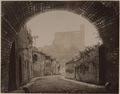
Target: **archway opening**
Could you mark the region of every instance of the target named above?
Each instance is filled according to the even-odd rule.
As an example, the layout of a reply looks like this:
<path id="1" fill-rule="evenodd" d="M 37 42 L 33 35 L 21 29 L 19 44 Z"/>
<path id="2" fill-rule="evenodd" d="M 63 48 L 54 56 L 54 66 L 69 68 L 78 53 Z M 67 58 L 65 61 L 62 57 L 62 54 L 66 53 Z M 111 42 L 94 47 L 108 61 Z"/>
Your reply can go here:
<path id="1" fill-rule="evenodd" d="M 79 32 L 78 35 L 81 31 L 82 36 L 84 36 L 82 41 L 84 42 L 84 47 L 91 46 L 98 44 L 98 43 L 103 44 L 102 38 L 101 38 L 97 29 L 93 23 L 91 22 L 86 18 L 81 15 L 79 15 L 75 13 L 65 10 L 51 10 L 43 13 L 41 13 L 36 15 L 27 21 L 26 24 L 28 29 L 31 33 L 34 38 L 34 46 L 39 47 L 47 46 L 52 45 L 53 42 L 55 38 L 55 34 L 61 32 L 61 33 L 64 32 L 68 33 L 75 32 Z"/>
<path id="2" fill-rule="evenodd" d="M 80 54 L 83 53 L 83 54 L 87 52 L 86 57 L 89 52 L 92 53 L 91 57 L 97 56 L 98 59 L 99 57 L 99 52 L 98 50 L 100 45 L 103 45 L 103 42 L 96 27 L 87 19 L 80 15 L 76 14 L 72 12 L 61 10 L 52 10 L 54 11 L 49 11 L 44 13 L 38 14 L 40 15 L 35 16 L 26 23 L 26 25 L 28 29 L 31 33 L 33 37 L 33 46 L 37 48 L 38 50 L 39 51 L 44 53 L 54 58 L 58 61 L 61 66 L 60 71 L 61 74 L 65 75 L 66 67 L 66 63 L 69 62 L 73 61 L 77 58 L 75 57 L 80 58 Z M 93 80 L 89 82 L 98 83 L 99 83 L 98 78 L 99 80 L 99 67 L 97 63 L 95 63 L 95 65 L 92 71 L 90 71 L 92 76 L 90 79 L 91 80 Z M 80 78 L 76 76 L 76 74 L 79 75 L 79 71 L 73 69 L 71 72 L 73 76 L 75 74 L 74 78 L 79 80 Z M 89 68 L 90 67 L 91 67 L 89 63 L 88 63 L 87 67 L 85 66 L 84 68 Z M 85 70 L 84 75 L 87 70 L 89 73 L 89 69 L 82 69 Z M 95 61 L 98 62 L 99 62 L 99 60 Z M 84 79 L 85 75 L 84 77 L 81 79 Z M 80 68 L 80 66 L 77 67 Z M 90 80 L 89 79 L 85 79 L 88 80 Z M 94 52 L 91 51 L 93 50 Z M 97 55 L 96 53 L 97 50 Z M 88 61 L 91 62 L 93 61 Z"/>

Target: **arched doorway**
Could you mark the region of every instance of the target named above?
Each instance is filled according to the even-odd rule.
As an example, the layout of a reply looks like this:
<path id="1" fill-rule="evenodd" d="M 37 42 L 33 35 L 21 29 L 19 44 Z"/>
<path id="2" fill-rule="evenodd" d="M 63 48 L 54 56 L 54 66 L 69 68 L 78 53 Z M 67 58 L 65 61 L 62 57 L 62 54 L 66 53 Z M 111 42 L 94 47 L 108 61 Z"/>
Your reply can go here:
<path id="1" fill-rule="evenodd" d="M 10 91 L 15 89 L 16 87 L 16 68 L 15 55 L 15 42 L 13 42 L 10 54 L 10 58 L 9 69 L 9 77 L 8 90 Z"/>

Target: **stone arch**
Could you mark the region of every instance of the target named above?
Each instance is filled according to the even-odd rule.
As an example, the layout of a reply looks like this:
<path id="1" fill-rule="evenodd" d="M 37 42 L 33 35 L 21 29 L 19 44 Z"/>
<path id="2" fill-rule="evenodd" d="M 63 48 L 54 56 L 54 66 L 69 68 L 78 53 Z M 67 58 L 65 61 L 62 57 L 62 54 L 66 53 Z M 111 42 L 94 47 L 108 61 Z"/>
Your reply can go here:
<path id="1" fill-rule="evenodd" d="M 33 2 L 34 1 L 26 2 L 18 2 L 12 1 L 14 2 L 7 1 L 9 2 L 2 2 L 2 18 L 3 22 L 4 22 L 10 25 L 10 26 L 13 30 L 11 31 L 18 32 L 19 32 L 22 25 L 24 25 L 30 18 L 39 13 L 41 13 L 52 10 L 65 10 L 70 11 L 87 18 L 88 20 L 96 26 L 99 31 L 99 33 L 101 36 L 106 45 L 113 46 L 109 44 L 111 43 L 107 43 L 106 41 L 110 41 L 110 39 L 111 37 L 112 36 L 107 36 L 109 37 L 108 39 L 104 38 L 108 35 L 106 35 L 102 33 L 112 32 L 110 28 L 109 30 L 110 26 L 111 26 L 115 28 L 114 32 L 117 32 L 118 14 L 118 4 L 115 2 L 78 2 L 65 2 L 67 1 L 61 2 L 48 2 L 50 1 L 44 2 L 39 2 L 41 1 Z M 111 42 L 115 44 L 118 46 L 118 42 L 112 41 Z M 119 38 L 117 37 L 119 36 L 115 35 L 116 38 Z M 111 39 L 111 40 L 115 40 L 113 39 Z"/>
<path id="2" fill-rule="evenodd" d="M 85 17 L 92 23 L 96 26 L 102 39 L 105 46 L 105 47 L 109 49 L 109 53 L 112 53 L 118 50 L 119 40 L 118 41 L 119 37 L 119 19 L 119 3 L 116 1 L 108 1 L 110 2 L 102 1 L 103 2 L 97 1 L 68 1 L 44 1 L 16 1 L 2 1 L 2 15 L 1 19 L 2 23 L 1 22 L 2 26 L 1 31 L 2 29 L 1 36 L 1 43 L 2 43 L 1 47 L 2 53 L 1 51 L 2 56 L 1 59 L 2 69 L 1 71 L 5 72 L 1 75 L 2 77 L 2 92 L 6 92 L 8 89 L 8 84 L 5 84 L 9 81 L 8 80 L 5 74 L 8 74 L 7 69 L 8 69 L 7 65 L 9 65 L 9 60 L 5 59 L 8 58 L 8 54 L 10 54 L 10 51 L 12 43 L 16 37 L 18 31 L 19 33 L 21 26 L 23 26 L 30 18 L 39 13 L 42 13 L 50 10 L 54 10 L 61 9 L 69 11 L 76 13 Z M 118 61 L 115 63 L 118 64 Z M 7 66 L 3 66 L 3 64 L 5 65 Z M 114 78 L 113 76 L 111 79 Z M 111 58 L 113 58 L 112 56 Z M 117 69 L 116 71 L 118 71 Z M 118 67 L 117 68 L 118 70 Z"/>

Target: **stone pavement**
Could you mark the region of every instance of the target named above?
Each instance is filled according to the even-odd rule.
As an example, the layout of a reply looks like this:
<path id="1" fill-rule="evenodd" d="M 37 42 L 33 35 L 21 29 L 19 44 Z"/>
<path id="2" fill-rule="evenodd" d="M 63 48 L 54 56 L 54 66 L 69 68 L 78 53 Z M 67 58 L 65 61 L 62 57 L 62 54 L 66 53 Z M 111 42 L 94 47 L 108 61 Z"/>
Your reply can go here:
<path id="1" fill-rule="evenodd" d="M 104 86 L 100 86 L 86 83 L 81 82 L 68 79 L 67 79 L 62 76 L 56 75 L 58 76 L 50 76 L 38 77 L 31 80 L 30 83 L 27 84 L 12 92 L 17 93 L 29 92 L 32 93 L 102 93 L 104 92 L 105 94 L 106 90 L 105 92 L 105 88 Z"/>

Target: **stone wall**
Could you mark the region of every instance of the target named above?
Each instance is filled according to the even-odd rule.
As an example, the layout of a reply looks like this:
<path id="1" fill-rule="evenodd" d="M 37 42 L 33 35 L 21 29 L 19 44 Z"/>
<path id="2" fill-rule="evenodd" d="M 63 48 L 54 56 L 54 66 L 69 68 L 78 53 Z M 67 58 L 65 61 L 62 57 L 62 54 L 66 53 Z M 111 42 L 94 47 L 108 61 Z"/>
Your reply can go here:
<path id="1" fill-rule="evenodd" d="M 18 87 L 23 84 L 27 83 L 32 77 L 33 73 L 32 75 L 32 38 L 26 27 L 27 26 L 23 26 L 17 36 L 16 40 L 15 41 L 16 47 L 15 51 L 16 49 L 16 73 L 17 77 L 16 75 L 17 79 L 16 77 L 17 85 Z"/>
<path id="2" fill-rule="evenodd" d="M 59 67 L 58 69 L 59 65 L 57 62 L 56 64 L 56 60 L 51 58 L 52 57 L 48 56 L 45 54 L 41 52 L 36 48 L 34 46 L 33 51 L 33 71 L 34 77 L 36 77 L 48 75 L 54 75 L 59 73 Z"/>
<path id="3" fill-rule="evenodd" d="M 45 72 L 44 70 L 45 75 L 52 75 L 52 71 L 51 67 L 52 63 L 50 58 L 48 56 L 45 61 Z"/>
<path id="4" fill-rule="evenodd" d="M 44 74 L 45 58 L 45 55 L 41 53 L 38 51 L 33 50 L 33 73 L 34 77 L 37 77 L 45 75 Z M 34 59 L 36 56 L 36 60 Z"/>
<path id="5" fill-rule="evenodd" d="M 82 63 L 81 60 L 80 60 L 76 62 L 81 64 L 76 65 L 76 79 L 82 81 L 92 83 L 98 84 L 99 82 L 99 57 L 98 53 L 99 55 L 98 48 L 95 49 L 95 50 L 89 58 L 85 58 L 85 61 L 84 59 Z"/>
<path id="6" fill-rule="evenodd" d="M 3 32 L 2 30 L 2 51 L 4 51 L 0 54 L 2 54 L 2 59 L 1 57 L 2 63 L 1 61 L 2 66 L 1 67 L 2 72 L 1 79 L 2 81 L 1 86 L 2 84 L 1 92 L 7 92 L 15 89 L 21 85 L 21 84 L 25 84 L 28 80 L 29 79 L 32 77 L 32 69 L 31 71 L 32 58 L 29 57 L 33 57 L 30 55 L 32 55 L 31 50 L 28 46 L 28 44 L 32 45 L 33 44 L 29 43 L 29 39 L 27 39 L 28 37 L 31 38 L 30 34 L 28 34 L 25 27 L 22 27 L 21 31 L 19 32 L 21 33 L 16 34 L 16 32 L 13 28 L 6 24 L 7 27 L 6 28 L 2 28 Z M 25 59 L 27 60 L 28 64 L 27 66 L 29 66 L 29 67 L 25 67 Z M 27 78 L 26 76 L 25 78 L 26 74 L 23 74 L 27 71 Z M 21 62 L 21 64 L 18 62 L 22 61 Z M 21 77 L 21 81 L 20 82 L 20 77 Z M 6 54 L 5 52 L 6 50 Z M 20 59 L 21 56 L 21 60 Z M 21 65 L 21 67 L 19 66 Z M 10 33 L 7 33 L 8 32 Z M 20 71 L 21 69 L 21 72 Z M 20 75 L 21 73 L 21 76 Z"/>
<path id="7" fill-rule="evenodd" d="M 89 54 L 89 53 L 86 54 L 91 56 L 87 57 L 85 56 L 81 58 L 79 56 L 79 59 L 75 60 L 73 60 L 67 63 L 66 66 L 66 77 L 69 78 L 75 79 L 81 81 L 85 82 L 98 84 L 99 82 L 99 54 L 98 50 L 99 52 L 98 48 L 95 48 L 95 50 Z"/>
<path id="8" fill-rule="evenodd" d="M 32 38 L 27 29 L 25 25 L 24 27 L 22 27 L 20 32 L 19 32 L 15 41 L 16 45 L 16 50 L 15 48 L 16 52 L 16 60 L 17 66 L 16 66 L 18 70 L 17 70 L 18 72 L 16 73 L 17 77 L 17 82 L 18 86 L 22 84 L 24 84 L 28 82 L 32 77 L 33 73 L 32 75 Z M 20 80 L 21 78 L 21 82 Z"/>
<path id="9" fill-rule="evenodd" d="M 59 62 L 57 62 L 55 58 L 54 60 L 53 58 L 51 67 L 52 71 L 53 76 L 54 75 L 59 74 L 60 69 L 60 65 Z"/>
<path id="10" fill-rule="evenodd" d="M 73 66 L 75 66 L 74 62 L 71 62 L 66 64 L 66 70 L 65 68 L 66 73 L 67 74 L 65 74 L 67 78 L 69 78 L 74 79 L 75 77 L 75 67 Z"/>

